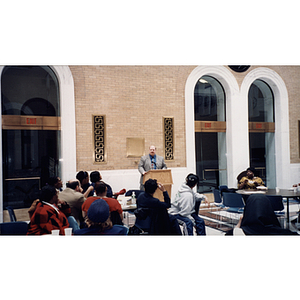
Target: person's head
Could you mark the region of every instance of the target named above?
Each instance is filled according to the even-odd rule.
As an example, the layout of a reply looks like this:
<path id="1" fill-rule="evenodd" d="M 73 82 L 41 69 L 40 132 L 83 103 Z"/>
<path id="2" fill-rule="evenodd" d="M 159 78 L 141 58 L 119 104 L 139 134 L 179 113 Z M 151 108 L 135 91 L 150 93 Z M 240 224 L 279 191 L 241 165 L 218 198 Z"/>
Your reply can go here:
<path id="1" fill-rule="evenodd" d="M 66 185 L 67 187 L 79 192 L 83 192 L 82 191 L 81 185 L 78 179 L 72 179 L 74 180 L 69 180 Z"/>
<path id="2" fill-rule="evenodd" d="M 109 217 L 110 217 L 109 206 L 105 200 L 101 199 L 96 199 L 91 205 L 88 210 L 87 215 L 86 222 L 89 228 L 90 227 L 99 227 L 100 231 L 104 230 L 105 229 L 110 228 L 113 226 L 111 221 Z"/>
<path id="3" fill-rule="evenodd" d="M 87 184 L 89 181 L 89 174 L 85 171 L 81 171 L 77 173 L 76 178 L 80 181 L 81 185 Z"/>
<path id="4" fill-rule="evenodd" d="M 99 171 L 94 171 L 90 173 L 90 179 L 92 183 L 96 183 L 98 181 L 102 180 L 102 179 L 101 175 Z"/>
<path id="5" fill-rule="evenodd" d="M 156 154 L 156 147 L 153 145 L 149 147 L 149 153 L 152 157 L 153 156 Z"/>
<path id="6" fill-rule="evenodd" d="M 198 175 L 190 173 L 186 178 L 186 183 L 190 188 L 194 188 L 198 183 L 199 182 L 199 178 Z"/>
<path id="7" fill-rule="evenodd" d="M 251 167 L 250 167 L 246 169 L 247 173 L 247 177 L 249 178 L 253 178 L 255 174 L 255 168 Z"/>
<path id="8" fill-rule="evenodd" d="M 58 189 L 62 188 L 62 184 L 63 185 L 61 180 L 60 177 L 56 176 L 53 176 L 49 178 L 48 181 L 48 185 L 54 186 L 57 190 Z"/>
<path id="9" fill-rule="evenodd" d="M 50 185 L 46 185 L 41 189 L 40 196 L 40 200 L 51 204 L 56 204 L 57 206 L 58 201 L 58 197 L 56 188 L 55 187 Z"/>
<path id="10" fill-rule="evenodd" d="M 97 181 L 95 184 L 94 188 L 96 193 L 96 195 L 101 196 L 99 195 L 103 196 L 106 196 L 107 188 L 104 182 L 101 181 Z"/>
<path id="11" fill-rule="evenodd" d="M 145 182 L 144 186 L 145 192 L 150 194 L 153 195 L 158 187 L 157 182 L 157 180 L 155 179 L 149 179 Z"/>

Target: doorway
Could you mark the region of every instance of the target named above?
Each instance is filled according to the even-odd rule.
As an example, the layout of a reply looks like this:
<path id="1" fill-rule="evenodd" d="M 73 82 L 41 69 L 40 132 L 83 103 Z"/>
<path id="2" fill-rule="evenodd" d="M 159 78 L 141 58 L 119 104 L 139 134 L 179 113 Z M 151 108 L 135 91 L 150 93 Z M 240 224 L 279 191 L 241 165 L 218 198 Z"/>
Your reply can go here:
<path id="1" fill-rule="evenodd" d="M 249 129 L 249 144 L 250 166 L 256 168 L 256 174 L 254 175 L 261 177 L 265 184 L 270 188 L 276 188 L 276 170 L 275 147 L 275 125 L 274 98 L 272 90 L 267 83 L 258 79 L 251 84 L 248 95 Z"/>
<path id="2" fill-rule="evenodd" d="M 22 208 L 29 207 L 33 201 L 38 197 L 38 192 L 42 186 L 46 184 L 50 176 L 60 176 L 60 166 L 59 162 L 60 154 L 60 111 L 59 90 L 58 81 L 52 69 L 46 66 L 8 66 L 3 69 L 1 80 L 2 133 L 3 188 L 3 208 L 9 205 L 15 208 Z"/>
<path id="3" fill-rule="evenodd" d="M 210 76 L 202 76 L 197 82 L 195 87 L 194 94 L 195 126 L 195 143 L 196 165 L 196 172 L 200 179 L 198 190 L 199 193 L 209 192 L 220 185 L 227 184 L 227 170 L 226 147 L 226 125 L 225 96 L 224 89 L 220 83 L 214 78 Z"/>

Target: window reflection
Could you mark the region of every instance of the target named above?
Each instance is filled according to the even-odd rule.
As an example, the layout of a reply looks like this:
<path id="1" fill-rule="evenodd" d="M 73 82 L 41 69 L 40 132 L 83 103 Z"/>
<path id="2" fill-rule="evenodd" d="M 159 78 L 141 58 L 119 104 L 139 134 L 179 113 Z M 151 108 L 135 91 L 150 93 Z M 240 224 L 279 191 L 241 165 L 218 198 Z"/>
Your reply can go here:
<path id="1" fill-rule="evenodd" d="M 220 83 L 216 79 L 209 76 L 202 76 L 198 81 L 195 87 L 194 95 L 195 111 L 195 121 L 225 121 L 225 94 L 223 89 Z"/>

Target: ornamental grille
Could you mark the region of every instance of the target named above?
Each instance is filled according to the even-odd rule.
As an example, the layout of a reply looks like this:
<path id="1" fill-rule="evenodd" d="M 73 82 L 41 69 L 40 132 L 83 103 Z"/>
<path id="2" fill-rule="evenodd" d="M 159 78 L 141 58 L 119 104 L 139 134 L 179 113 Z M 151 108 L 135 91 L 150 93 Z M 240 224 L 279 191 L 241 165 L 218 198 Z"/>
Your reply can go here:
<path id="1" fill-rule="evenodd" d="M 105 116 L 93 116 L 94 130 L 94 162 L 96 163 L 100 163 L 105 162 Z"/>
<path id="2" fill-rule="evenodd" d="M 174 158 L 174 118 L 172 117 L 165 117 L 163 118 L 164 124 L 164 152 L 165 160 L 168 161 L 173 160 Z"/>

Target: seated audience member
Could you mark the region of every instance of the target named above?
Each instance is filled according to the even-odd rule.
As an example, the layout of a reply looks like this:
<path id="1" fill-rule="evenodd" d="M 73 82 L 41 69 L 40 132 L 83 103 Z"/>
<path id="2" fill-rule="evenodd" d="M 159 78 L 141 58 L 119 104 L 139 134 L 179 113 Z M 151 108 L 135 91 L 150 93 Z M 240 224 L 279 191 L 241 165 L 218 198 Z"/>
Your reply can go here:
<path id="1" fill-rule="evenodd" d="M 48 180 L 48 183 L 47 184 L 55 187 L 58 191 L 62 191 L 62 188 L 63 184 L 61 179 L 59 178 L 61 177 L 56 176 L 52 176 L 54 177 L 50 177 Z"/>
<path id="2" fill-rule="evenodd" d="M 111 186 L 106 183 L 105 182 L 107 189 L 107 197 L 112 198 L 117 198 L 118 196 L 126 193 L 126 190 L 124 189 L 116 193 L 113 193 Z M 99 171 L 94 171 L 90 173 L 90 179 L 92 183 L 92 186 L 95 186 L 95 183 L 99 181 L 102 181 L 102 177 Z"/>
<path id="3" fill-rule="evenodd" d="M 125 226 L 119 225 L 113 225 L 109 217 L 110 214 L 109 209 L 109 205 L 102 199 L 97 199 L 91 204 L 89 210 L 88 208 L 87 216 L 85 220 L 86 224 L 87 224 L 87 228 L 83 228 L 74 232 L 74 235 L 127 235 L 129 230 Z"/>
<path id="4" fill-rule="evenodd" d="M 168 193 L 165 188 L 161 183 L 157 183 L 156 179 L 148 179 L 144 185 L 145 192 L 140 193 L 137 199 L 137 208 L 147 208 L 150 210 L 151 226 L 149 234 L 160 235 L 181 235 L 181 231 L 178 224 L 177 220 L 173 216 L 168 214 L 167 210 L 170 206 L 170 199 Z M 164 198 L 164 202 L 161 201 L 153 196 L 158 187 L 163 193 Z"/>
<path id="5" fill-rule="evenodd" d="M 64 229 L 69 228 L 69 224 L 67 218 L 63 212 L 58 208 L 58 201 L 57 190 L 53 186 L 47 185 L 42 188 L 40 195 L 40 200 L 37 201 L 36 207 L 30 219 L 28 230 L 28 235 L 38 235 L 51 234 L 51 231 L 55 229 L 60 229 L 60 235 L 64 235 Z"/>
<path id="6" fill-rule="evenodd" d="M 188 235 L 193 235 L 193 229 L 195 225 L 197 235 L 206 235 L 205 224 L 203 219 L 198 215 L 198 210 L 196 213 L 195 208 L 196 202 L 204 200 L 209 204 L 205 195 L 194 192 L 193 189 L 199 182 L 199 177 L 194 174 L 189 174 L 186 178 L 185 182 L 181 185 L 176 195 L 175 200 L 171 203 L 171 207 L 168 212 L 172 215 L 181 220 L 185 222 L 187 227 Z"/>
<path id="7" fill-rule="evenodd" d="M 113 223 L 114 224 L 118 224 L 122 225 L 123 215 L 123 211 L 119 201 L 113 198 L 110 198 L 106 196 L 107 192 L 107 187 L 105 183 L 100 181 L 96 182 L 94 187 L 96 194 L 96 196 L 88 197 L 82 206 L 82 214 L 84 218 L 87 216 L 87 213 L 90 206 L 95 200 L 100 199 L 104 199 L 107 203 L 109 206 L 109 208 L 111 215 L 110 217 Z M 116 217 L 113 213 L 117 213 Z"/>
<path id="8" fill-rule="evenodd" d="M 81 225 L 81 224 L 84 220 L 82 216 L 82 211 L 81 209 L 82 205 L 86 199 L 82 193 L 80 192 L 82 191 L 79 180 L 75 179 L 68 181 L 66 185 L 66 189 L 59 193 L 59 200 L 61 201 L 65 201 L 70 206 L 71 210 L 71 214 L 75 219 L 79 226 Z"/>
<path id="9" fill-rule="evenodd" d="M 88 172 L 84 171 L 81 171 L 77 173 L 76 177 L 80 182 L 82 190 L 82 192 L 86 198 L 94 195 L 94 189 L 92 185 L 90 184 L 89 180 L 89 176 Z"/>
<path id="10" fill-rule="evenodd" d="M 257 177 L 253 174 L 255 174 L 255 169 L 250 167 L 246 170 L 247 172 L 246 176 L 242 177 L 238 184 L 238 189 L 255 189 L 259 186 L 265 186 L 264 182 L 263 181 L 260 177 Z"/>
<path id="11" fill-rule="evenodd" d="M 64 213 L 67 218 L 69 225 L 69 227 L 73 229 L 73 232 L 79 229 L 79 225 L 78 225 L 76 220 L 75 219 L 71 214 L 71 210 L 69 205 L 64 201 L 62 201 L 58 199 L 58 203 L 57 205 L 59 209 L 62 213 Z M 40 200 L 39 199 L 35 199 L 37 200 L 34 200 L 30 207 L 28 211 L 29 216 L 30 220 L 32 216 L 33 215 Z M 49 184 L 48 186 L 50 186 Z"/>
<path id="12" fill-rule="evenodd" d="M 273 210 L 271 203 L 269 199 L 266 195 L 258 194 L 249 196 L 249 197 L 244 208 L 243 216 L 236 227 L 233 231 L 227 233 L 226 235 L 290 235 L 296 235 L 298 234 L 289 230 L 281 228 L 280 224 Z"/>

